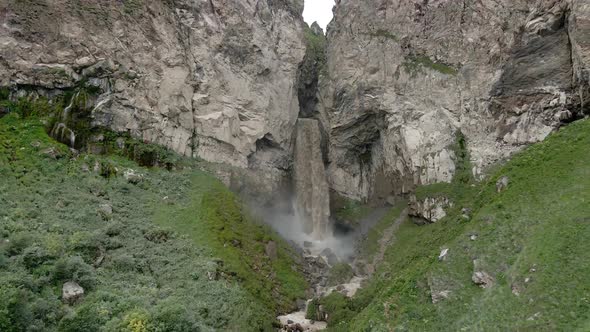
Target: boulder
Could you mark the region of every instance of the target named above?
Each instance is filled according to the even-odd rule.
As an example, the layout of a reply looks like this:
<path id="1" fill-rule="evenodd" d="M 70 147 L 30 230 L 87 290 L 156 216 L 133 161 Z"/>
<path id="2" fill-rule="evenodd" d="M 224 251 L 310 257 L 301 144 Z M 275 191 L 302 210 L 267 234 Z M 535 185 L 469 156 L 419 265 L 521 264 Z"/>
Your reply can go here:
<path id="1" fill-rule="evenodd" d="M 128 182 L 129 183 L 134 184 L 138 184 L 142 181 L 143 181 L 144 176 L 141 174 L 132 169 L 127 169 L 124 173 L 124 177 Z"/>
<path id="2" fill-rule="evenodd" d="M 496 189 L 498 193 L 502 192 L 502 191 L 506 190 L 509 184 L 509 178 L 506 176 L 502 176 L 496 183 Z"/>
<path id="3" fill-rule="evenodd" d="M 488 288 L 492 287 L 495 283 L 495 278 L 485 271 L 484 270 L 480 261 L 479 260 L 475 260 L 473 261 L 474 265 L 474 271 L 472 276 L 472 280 L 474 283 L 482 288 Z"/>
<path id="4" fill-rule="evenodd" d="M 82 298 L 84 294 L 84 290 L 78 283 L 71 281 L 64 283 L 62 290 L 62 299 L 66 304 L 72 305 L 78 302 Z"/>
<path id="5" fill-rule="evenodd" d="M 449 252 L 449 249 L 447 248 L 443 248 L 445 249 L 442 249 L 440 254 L 439 255 L 438 260 L 440 261 L 444 261 L 446 258 Z"/>
<path id="6" fill-rule="evenodd" d="M 51 147 L 46 149 L 41 152 L 42 154 L 47 156 L 53 159 L 58 159 L 64 156 L 63 155 L 59 150 L 58 151 L 55 147 Z"/>
<path id="7" fill-rule="evenodd" d="M 100 204 L 98 210 L 99 215 L 105 220 L 107 220 L 111 219 L 113 212 L 112 206 L 109 204 L 105 204 L 107 203 L 103 204 Z"/>
<path id="8" fill-rule="evenodd" d="M 428 223 L 434 223 L 444 218 L 447 214 L 446 210 L 454 205 L 447 197 L 427 197 L 423 199 L 418 199 L 413 194 L 410 198 L 408 214 Z M 421 224 L 419 220 L 414 222 Z"/>

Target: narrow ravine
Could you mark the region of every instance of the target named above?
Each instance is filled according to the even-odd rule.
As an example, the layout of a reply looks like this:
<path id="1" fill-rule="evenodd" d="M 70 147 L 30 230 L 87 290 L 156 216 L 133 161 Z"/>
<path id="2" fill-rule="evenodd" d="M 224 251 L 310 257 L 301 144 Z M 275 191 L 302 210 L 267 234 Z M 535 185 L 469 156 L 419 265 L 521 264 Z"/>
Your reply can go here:
<path id="1" fill-rule="evenodd" d="M 371 230 L 386 214 L 389 208 L 375 208 L 374 211 L 360 221 L 359 230 L 338 240 L 354 244 L 354 254 L 344 259 L 335 256 L 331 249 L 318 247 L 322 243 L 307 243 L 308 247 L 304 249 L 303 256 L 308 277 L 310 279 L 313 296 L 305 301 L 298 311 L 283 315 L 277 317 L 282 327 L 280 331 L 319 331 L 327 328 L 327 323 L 323 321 L 316 321 L 306 318 L 308 307 L 314 299 L 322 298 L 334 292 L 339 292 L 348 297 L 353 297 L 362 286 L 374 273 L 383 260 L 387 248 L 393 244 L 396 239 L 395 235 L 400 226 L 407 218 L 407 209 L 403 210 L 393 223 L 384 230 L 379 242 L 378 251 L 371 257 L 361 257 L 362 240 Z M 332 267 L 339 262 L 344 262 L 352 266 L 365 266 L 364 272 L 356 268 L 353 277 L 343 283 L 330 286 L 326 285 L 326 279 Z"/>

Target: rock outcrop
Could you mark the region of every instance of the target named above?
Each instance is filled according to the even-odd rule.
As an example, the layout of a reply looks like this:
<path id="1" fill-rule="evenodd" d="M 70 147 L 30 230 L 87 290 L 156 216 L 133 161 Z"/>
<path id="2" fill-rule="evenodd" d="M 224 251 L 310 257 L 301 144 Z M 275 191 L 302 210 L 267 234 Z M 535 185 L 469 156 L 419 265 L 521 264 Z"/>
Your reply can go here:
<path id="1" fill-rule="evenodd" d="M 445 217 L 449 208 L 453 207 L 454 203 L 446 197 L 426 197 L 422 199 L 418 199 L 412 195 L 410 199 L 409 205 L 409 209 L 408 213 L 409 215 L 420 219 L 430 223 L 434 223 Z"/>
<path id="2" fill-rule="evenodd" d="M 337 2 L 334 21 L 328 27 L 327 71 L 320 81 L 320 113 L 329 119 L 330 131 L 329 176 L 332 189 L 343 195 L 358 199 L 383 199 L 390 194 L 406 193 L 417 185 L 451 181 L 458 166 L 456 152 L 451 148 L 459 135 L 465 137 L 474 175 L 480 177 L 488 165 L 505 158 L 529 144 L 542 140 L 556 128 L 583 115 L 588 110 L 584 100 L 588 94 L 588 65 L 590 58 L 590 5 L 583 1 L 549 0 L 530 1 L 522 0 L 477 1 L 413 0 L 342 0 Z"/>
<path id="3" fill-rule="evenodd" d="M 299 112 L 296 86 L 298 67 L 305 54 L 302 17 L 303 0 L 226 1 L 222 0 L 128 1 L 83 1 L 38 0 L 26 1 L 7 0 L 0 5 L 0 87 L 10 87 L 13 97 L 37 93 L 52 97 L 85 85 L 95 93 L 91 115 L 92 125 L 129 133 L 145 141 L 164 145 L 182 154 L 228 164 L 241 168 L 264 169 L 266 177 L 274 178 L 289 165 L 292 135 Z"/>
<path id="4" fill-rule="evenodd" d="M 66 303 L 71 305 L 81 300 L 84 295 L 84 290 L 77 282 L 69 281 L 63 284 L 62 291 L 62 300 Z"/>

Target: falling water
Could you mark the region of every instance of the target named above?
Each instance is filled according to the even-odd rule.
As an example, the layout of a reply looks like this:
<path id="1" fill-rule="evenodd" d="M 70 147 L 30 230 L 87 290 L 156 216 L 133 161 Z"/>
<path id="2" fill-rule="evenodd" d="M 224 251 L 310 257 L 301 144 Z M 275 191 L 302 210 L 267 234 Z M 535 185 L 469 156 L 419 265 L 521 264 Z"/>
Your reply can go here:
<path id="1" fill-rule="evenodd" d="M 294 157 L 294 180 L 296 196 L 295 210 L 303 224 L 303 230 L 315 240 L 323 240 L 330 236 L 329 217 L 330 217 L 329 196 L 329 189 L 327 181 L 326 172 L 322 157 L 321 144 L 321 136 L 319 122 L 314 119 L 299 119 L 297 125 L 297 133 Z"/>
<path id="2" fill-rule="evenodd" d="M 57 123 L 52 130 L 50 134 L 50 136 L 58 140 L 63 142 L 66 138 L 66 134 L 67 134 L 67 138 L 69 141 L 70 147 L 73 148 L 75 147 L 76 136 L 74 132 L 70 129 L 63 123 Z"/>
<path id="3" fill-rule="evenodd" d="M 76 136 L 73 130 L 67 127 L 66 123 L 68 122 L 69 115 L 73 106 L 75 101 L 78 99 L 80 93 L 79 91 L 72 97 L 68 106 L 64 108 L 60 116 L 61 122 L 56 123 L 51 131 L 50 135 L 54 138 L 62 142 L 69 141 L 70 148 L 75 148 Z"/>

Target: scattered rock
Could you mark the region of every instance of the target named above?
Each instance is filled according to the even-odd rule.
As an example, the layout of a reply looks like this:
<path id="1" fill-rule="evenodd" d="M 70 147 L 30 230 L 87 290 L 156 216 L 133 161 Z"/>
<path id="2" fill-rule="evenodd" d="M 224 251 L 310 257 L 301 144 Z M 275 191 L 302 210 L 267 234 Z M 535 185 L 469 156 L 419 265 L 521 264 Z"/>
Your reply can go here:
<path id="1" fill-rule="evenodd" d="M 503 176 L 497 181 L 496 186 L 497 192 L 499 193 L 503 191 L 508 188 L 509 183 L 509 179 L 507 176 Z"/>
<path id="2" fill-rule="evenodd" d="M 84 172 L 90 172 L 90 168 L 88 164 L 84 163 L 81 166 L 81 170 Z"/>
<path id="3" fill-rule="evenodd" d="M 432 304 L 436 304 L 444 300 L 449 298 L 451 294 L 451 290 L 449 288 L 449 283 L 440 278 L 430 277 L 428 279 L 428 284 L 430 289 Z"/>
<path id="4" fill-rule="evenodd" d="M 104 220 L 108 220 L 112 217 L 113 211 L 112 206 L 108 204 L 104 203 L 106 204 L 100 204 L 99 207 L 98 211 Z"/>
<path id="5" fill-rule="evenodd" d="M 80 285 L 75 282 L 71 281 L 69 281 L 64 284 L 62 288 L 62 300 L 66 303 L 70 305 L 72 305 L 78 302 L 82 298 L 84 294 L 84 290 Z"/>
<path id="6" fill-rule="evenodd" d="M 442 291 L 431 292 L 431 297 L 433 305 L 434 304 L 436 304 L 443 300 L 448 299 L 451 293 L 450 291 L 446 290 L 440 290 Z"/>
<path id="7" fill-rule="evenodd" d="M 448 248 L 444 248 L 441 252 L 438 258 L 439 261 L 441 261 L 445 260 L 448 254 L 449 250 Z"/>
<path id="8" fill-rule="evenodd" d="M 291 320 L 287 320 L 287 324 L 291 325 L 291 324 L 295 323 Z"/>
<path id="9" fill-rule="evenodd" d="M 477 234 L 471 234 L 469 238 L 470 238 L 471 241 L 473 241 L 477 240 L 478 236 Z"/>
<path id="10" fill-rule="evenodd" d="M 542 313 L 538 312 L 536 313 L 532 316 L 526 319 L 529 321 L 533 321 L 540 317 L 542 315 L 540 314 Z"/>
<path id="11" fill-rule="evenodd" d="M 484 271 L 482 264 L 480 260 L 475 260 L 473 261 L 474 267 L 474 272 L 472 276 L 472 281 L 476 284 L 483 288 L 488 288 L 493 286 L 495 282 L 495 280 L 491 275 Z"/>
<path id="12" fill-rule="evenodd" d="M 207 271 L 206 275 L 208 280 L 211 281 L 217 280 L 219 276 L 217 270 L 213 270 L 215 271 Z"/>
<path id="13" fill-rule="evenodd" d="M 139 184 L 142 180 L 143 182 L 143 175 L 138 173 L 136 173 L 136 171 L 132 169 L 127 169 L 124 173 L 124 178 L 129 182 L 127 183 L 135 184 Z"/>
<path id="14" fill-rule="evenodd" d="M 488 288 L 493 286 L 494 282 L 494 281 L 493 277 L 488 274 L 487 272 L 483 271 L 475 271 L 472 276 L 472 279 L 475 284 L 478 285 L 483 288 Z"/>
<path id="15" fill-rule="evenodd" d="M 53 159 L 58 159 L 62 157 L 63 155 L 62 153 L 55 148 L 53 146 L 42 151 L 41 153 Z"/>
<path id="16" fill-rule="evenodd" d="M 274 241 L 270 241 L 266 244 L 265 248 L 265 252 L 268 257 L 273 261 L 277 259 L 278 258 L 277 251 L 277 245 Z"/>
<path id="17" fill-rule="evenodd" d="M 472 212 L 470 208 L 462 208 L 461 212 L 462 214 L 462 218 L 465 220 L 470 220 L 471 218 L 471 212 Z"/>
<path id="18" fill-rule="evenodd" d="M 511 289 L 512 293 L 516 296 L 520 296 L 521 292 L 522 292 L 521 287 L 521 286 L 516 283 L 515 283 L 511 285 Z"/>
<path id="19" fill-rule="evenodd" d="M 41 145 L 40 141 L 36 140 L 32 142 L 31 143 L 30 145 L 35 148 L 39 148 Z"/>

